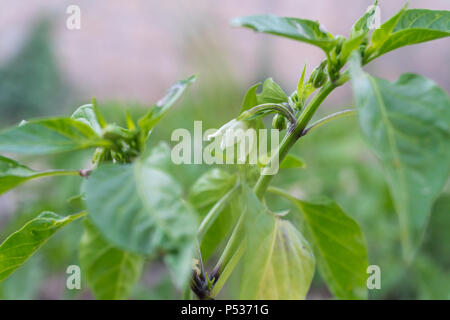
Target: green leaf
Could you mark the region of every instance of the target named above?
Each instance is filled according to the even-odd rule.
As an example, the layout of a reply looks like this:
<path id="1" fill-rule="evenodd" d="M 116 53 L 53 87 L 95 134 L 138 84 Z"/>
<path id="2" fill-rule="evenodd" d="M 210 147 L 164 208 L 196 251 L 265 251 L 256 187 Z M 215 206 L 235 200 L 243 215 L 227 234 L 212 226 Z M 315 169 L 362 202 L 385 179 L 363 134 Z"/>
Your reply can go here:
<path id="1" fill-rule="evenodd" d="M 29 154 L 48 154 L 71 151 L 88 148 L 107 145 L 109 141 L 104 141 L 97 135 L 93 129 L 86 124 L 74 119 L 66 118 L 53 118 L 51 119 L 33 120 L 19 125 L 1 132 L 0 133 L 0 152 L 7 152 Z"/>
<path id="2" fill-rule="evenodd" d="M 258 103 L 257 92 L 262 83 L 258 83 L 249 88 L 243 100 L 240 112 L 241 113 L 252 108 L 253 107 L 258 105 Z"/>
<path id="3" fill-rule="evenodd" d="M 375 30 L 373 35 L 370 60 L 401 47 L 420 43 L 450 36 L 450 11 L 443 11 L 420 9 L 405 10 L 404 7 L 400 12 L 382 25 L 379 29 Z"/>
<path id="4" fill-rule="evenodd" d="M 95 111 L 92 104 L 81 105 L 72 115 L 71 118 L 81 122 L 87 125 L 93 129 L 100 137 L 102 134 L 102 127 L 101 127 Z"/>
<path id="5" fill-rule="evenodd" d="M 314 253 L 316 257 L 320 273 L 327 284 L 330 290 L 337 298 L 344 299 L 362 299 L 367 298 L 367 293 L 366 280 L 367 276 L 366 272 L 368 264 L 366 244 L 361 230 L 359 226 L 354 220 L 347 216 L 337 204 L 330 200 L 323 199 L 315 202 L 307 202 L 292 198 L 302 213 L 313 243 Z"/>
<path id="6" fill-rule="evenodd" d="M 305 168 L 306 166 L 305 162 L 300 158 L 291 154 L 288 154 L 283 160 L 280 166 L 280 169 L 299 168 Z"/>
<path id="7" fill-rule="evenodd" d="M 249 88 L 245 96 L 241 107 L 240 114 L 258 105 L 258 103 L 259 105 L 257 92 L 262 83 L 258 83 Z M 262 120 L 263 119 L 255 119 L 247 121 L 249 127 L 257 129 L 258 128 L 264 128 L 264 124 Z"/>
<path id="8" fill-rule="evenodd" d="M 369 26 L 374 18 L 375 17 L 376 9 L 377 11 L 378 0 L 376 0 L 374 4 L 375 5 L 370 6 L 362 17 L 356 21 L 354 25 L 352 27 L 351 32 L 350 39 L 361 36 L 361 34 L 366 34 L 370 31 Z"/>
<path id="9" fill-rule="evenodd" d="M 136 125 L 135 124 L 132 116 L 129 111 L 130 110 L 126 110 L 125 112 L 126 116 L 126 122 L 128 130 L 134 130 L 136 129 Z"/>
<path id="10" fill-rule="evenodd" d="M 272 78 L 267 78 L 264 82 L 261 93 L 255 93 L 259 86 L 259 84 L 255 85 L 248 91 L 245 99 L 244 100 L 242 111 L 236 119 L 239 120 L 244 120 L 250 123 L 250 126 L 254 128 L 265 128 L 262 119 L 257 119 L 263 116 L 275 112 L 283 112 L 280 107 L 276 108 L 276 106 L 268 105 L 263 106 L 263 104 L 279 104 L 288 102 L 289 98 L 281 88 Z M 246 107 L 251 104 L 257 105 L 257 110 L 253 109 L 250 111 L 245 111 L 253 106 L 248 108 Z M 254 101 L 255 97 L 257 101 Z"/>
<path id="11" fill-rule="evenodd" d="M 152 164 L 156 168 L 166 172 L 174 172 L 176 167 L 179 167 L 171 161 L 171 148 L 166 142 L 162 141 L 156 145 L 151 147 L 146 150 L 142 157 L 147 162 Z"/>
<path id="12" fill-rule="evenodd" d="M 179 269 L 183 271 L 175 276 L 177 286 L 187 282 L 189 274 L 185 269 L 191 266 L 185 264 L 192 250 L 197 229 L 197 222 L 195 210 L 182 199 L 183 191 L 179 183 L 160 168 L 160 158 L 151 154 L 147 158 L 139 159 L 133 164 L 120 165 L 114 164 L 108 164 L 101 166 L 91 174 L 85 186 L 86 201 L 87 207 L 91 220 L 95 226 L 107 240 L 119 248 L 136 253 L 152 256 L 168 253 L 165 258 L 169 267 L 180 264 Z"/>
<path id="13" fill-rule="evenodd" d="M 407 9 L 407 3 L 401 10 L 378 28 L 374 30 L 371 39 L 371 46 L 370 50 L 378 50 L 389 37 L 393 31 L 399 20 Z"/>
<path id="14" fill-rule="evenodd" d="M 307 64 L 305 64 L 301 74 L 301 76 L 298 82 L 296 90 L 297 97 L 300 102 L 303 103 L 304 98 L 305 86 L 306 65 Z"/>
<path id="15" fill-rule="evenodd" d="M 272 78 L 269 78 L 264 81 L 263 88 L 261 93 L 255 93 L 260 85 L 260 83 L 250 88 L 244 100 L 239 117 L 235 118 L 238 120 L 252 121 L 264 115 L 275 112 L 282 112 L 280 111 L 275 111 L 273 106 L 260 106 L 263 104 L 277 104 L 284 103 L 288 102 L 288 97 L 278 84 L 274 82 Z M 255 121 L 253 124 L 257 126 L 264 125 L 261 121 L 259 123 Z M 263 108 L 263 109 L 256 111 L 253 109 L 250 111 L 246 111 L 256 106 L 258 109 Z"/>
<path id="16" fill-rule="evenodd" d="M 236 26 L 248 27 L 258 32 L 267 33 L 285 37 L 304 42 L 317 46 L 328 52 L 335 46 L 336 42 L 331 34 L 325 30 L 318 22 L 304 19 L 285 17 L 281 17 L 270 15 L 253 15 L 255 16 L 240 17 L 233 19 L 232 24 Z"/>
<path id="17" fill-rule="evenodd" d="M 84 216 L 87 212 L 83 212 L 69 216 L 63 217 L 51 212 L 42 212 L 39 216 L 25 224 L 22 228 L 10 235 L 0 246 L 0 281 L 6 278 L 18 268 L 42 246 L 54 233 L 67 224 L 75 220 Z"/>
<path id="18" fill-rule="evenodd" d="M 199 178 L 194 184 L 191 189 L 189 197 L 190 202 L 194 205 L 197 210 L 202 211 L 215 203 L 223 197 L 236 183 L 236 176 L 232 175 L 225 171 L 217 168 L 208 171 Z"/>
<path id="19" fill-rule="evenodd" d="M 119 249 L 107 241 L 87 218 L 84 222 L 84 233 L 79 246 L 79 251 L 81 267 L 89 285 L 96 299 L 102 299 L 115 300 L 128 298 L 132 289 L 140 277 L 145 259 L 142 256 Z"/>
<path id="20" fill-rule="evenodd" d="M 421 76 L 412 74 L 404 74 L 394 83 L 370 76 L 362 70 L 358 61 L 352 59 L 351 68 L 351 73 L 360 126 L 368 143 L 382 163 L 388 179 L 389 186 L 399 218 L 403 245 L 406 259 L 411 259 L 421 241 L 428 219 L 432 204 L 443 188 L 448 178 L 450 170 L 450 102 L 447 93 L 441 89 L 432 81 Z"/>
<path id="21" fill-rule="evenodd" d="M 8 191 L 29 180 L 36 178 L 48 176 L 73 175 L 78 175 L 78 171 L 55 170 L 51 170 L 38 172 L 31 169 L 11 159 L 1 156 L 0 157 L 0 195 Z"/>
<path id="22" fill-rule="evenodd" d="M 43 284 L 46 279 L 45 274 L 45 266 L 42 257 L 38 254 L 29 259 L 19 268 L 12 274 L 0 283 L 0 300 L 32 300 L 39 299 L 39 294 Z"/>
<path id="23" fill-rule="evenodd" d="M 87 207 L 93 222 L 109 241 L 124 249 L 143 254 L 154 254 L 156 249 L 163 247 L 170 249 L 175 243 L 186 241 L 192 241 L 196 230 L 196 223 L 194 211 L 182 199 L 182 188 L 173 178 L 166 173 L 153 167 L 151 163 L 140 160 L 131 165 L 120 165 L 108 164 L 100 167 L 91 174 L 86 185 L 86 195 Z"/>
<path id="24" fill-rule="evenodd" d="M 100 111 L 98 107 L 97 101 L 95 97 L 93 97 L 92 100 L 92 108 L 94 112 L 96 118 L 101 128 L 103 128 L 107 126 L 107 123 L 105 119 Z"/>
<path id="25" fill-rule="evenodd" d="M 297 85 L 296 94 L 297 94 L 296 109 L 299 108 L 301 109 L 304 106 L 305 102 L 310 95 L 314 92 L 316 88 L 314 88 L 313 84 L 308 81 L 305 81 L 306 71 L 306 63 L 303 69 L 301 76 Z"/>
<path id="26" fill-rule="evenodd" d="M 186 79 L 178 81 L 170 87 L 163 98 L 159 100 L 156 104 L 151 107 L 148 113 L 138 120 L 138 124 L 140 128 L 144 131 L 145 137 L 148 133 L 161 119 L 166 113 L 174 104 L 187 88 L 196 80 L 196 76 L 192 76 Z"/>
<path id="27" fill-rule="evenodd" d="M 272 78 L 269 78 L 265 80 L 263 84 L 263 88 L 261 93 L 257 94 L 258 104 L 271 103 L 283 103 L 288 101 L 288 98 L 286 94 L 281 88 Z"/>
<path id="28" fill-rule="evenodd" d="M 368 33 L 368 31 L 364 31 L 366 32 L 362 32 L 358 35 L 348 40 L 345 40 L 342 46 L 342 48 L 339 57 L 341 63 L 344 64 L 346 63 L 348 59 L 351 55 L 353 51 L 357 50 L 365 41 L 367 37 Z"/>
<path id="29" fill-rule="evenodd" d="M 310 286 L 314 274 L 315 262 L 313 254 L 308 243 L 299 232 L 287 221 L 283 220 L 268 212 L 257 198 L 255 194 L 247 188 L 245 220 L 246 234 L 246 253 L 244 253 L 242 282 L 240 299 L 304 299 Z"/>

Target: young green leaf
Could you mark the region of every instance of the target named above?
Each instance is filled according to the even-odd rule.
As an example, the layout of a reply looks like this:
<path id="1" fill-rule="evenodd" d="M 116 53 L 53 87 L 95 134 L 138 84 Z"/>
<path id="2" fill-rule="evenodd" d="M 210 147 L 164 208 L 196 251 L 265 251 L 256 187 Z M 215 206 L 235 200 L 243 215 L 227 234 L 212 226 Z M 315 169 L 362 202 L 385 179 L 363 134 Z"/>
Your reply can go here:
<path id="1" fill-rule="evenodd" d="M 247 188 L 246 195 L 247 208 L 245 213 L 246 239 L 246 252 L 243 259 L 243 272 L 240 299 L 305 299 L 314 274 L 315 262 L 313 254 L 308 243 L 299 232 L 291 224 L 268 212 L 252 191 Z"/>
<path id="2" fill-rule="evenodd" d="M 22 228 L 10 235 L 0 246 L 0 282 L 14 272 L 18 268 L 31 256 L 57 231 L 67 224 L 84 216 L 87 212 L 83 212 L 69 216 L 63 217 L 51 212 L 42 212 L 39 216 L 25 224 Z"/>
<path id="3" fill-rule="evenodd" d="M 370 29 L 369 28 L 375 16 L 378 4 L 378 0 L 376 0 L 374 4 L 375 5 L 370 6 L 363 16 L 355 22 L 356 23 L 352 26 L 350 38 L 351 39 L 358 37 L 362 34 L 367 34 Z"/>
<path id="4" fill-rule="evenodd" d="M 450 36 L 450 11 L 443 11 L 420 9 L 405 10 L 404 7 L 399 13 L 386 22 L 378 29 L 374 31 L 372 43 L 370 50 L 371 55 L 369 61 L 386 53 L 401 47 L 420 43 Z"/>
<path id="5" fill-rule="evenodd" d="M 178 81 L 170 87 L 163 98 L 159 100 L 156 104 L 151 107 L 147 114 L 138 120 L 138 125 L 144 132 L 146 138 L 148 133 L 161 119 L 174 104 L 187 88 L 196 80 L 196 76 L 192 76 L 186 79 Z"/>
<path id="6" fill-rule="evenodd" d="M 309 81 L 305 81 L 306 71 L 306 63 L 303 69 L 301 76 L 297 85 L 296 93 L 297 97 L 297 99 L 295 107 L 297 109 L 301 109 L 305 103 L 307 99 L 315 90 L 314 86 Z"/>
<path id="7" fill-rule="evenodd" d="M 305 226 L 313 244 L 314 253 L 316 258 L 321 276 L 323 277 L 330 290 L 337 298 L 344 299 L 362 299 L 367 298 L 366 271 L 368 265 L 367 252 L 364 238 L 361 230 L 359 226 L 354 220 L 347 216 L 337 204 L 330 200 L 323 198 L 313 202 L 309 202 L 298 199 L 279 189 L 271 188 L 271 191 L 284 197 L 293 202 L 299 209 L 304 219 Z"/>
<path id="8" fill-rule="evenodd" d="M 75 175 L 79 175 L 78 171 L 58 170 L 51 170 L 38 172 L 31 169 L 11 159 L 1 156 L 0 157 L 0 195 L 8 191 L 29 180 L 36 178 L 48 176 Z"/>
<path id="9" fill-rule="evenodd" d="M 261 85 L 261 83 L 258 83 L 249 88 L 243 100 L 240 112 L 241 113 L 252 108 L 253 107 L 258 105 L 258 101 L 257 92 L 259 88 Z"/>
<path id="10" fill-rule="evenodd" d="M 261 93 L 257 94 L 257 98 L 258 104 L 271 103 L 280 103 L 287 102 L 288 98 L 286 94 L 281 88 L 272 78 L 269 78 L 265 80 L 263 84 L 263 88 Z"/>
<path id="11" fill-rule="evenodd" d="M 51 119 L 33 120 L 19 125 L 1 132 L 0 133 L 0 152 L 7 152 L 29 154 L 48 154 L 71 151 L 88 148 L 107 146 L 109 142 L 101 139 L 90 126 L 77 120 L 69 118 L 53 118 Z"/>
<path id="12" fill-rule="evenodd" d="M 405 258 L 410 259 L 420 243 L 427 223 L 432 204 L 443 188 L 448 178 L 450 170 L 450 102 L 447 93 L 441 89 L 432 81 L 421 76 L 412 74 L 404 74 L 394 83 L 370 76 L 361 69 L 359 62 L 355 58 L 351 64 L 351 73 L 360 126 L 369 145 L 374 151 L 383 164 L 388 178 L 388 182 L 399 218 L 402 240 L 405 251 Z"/>
<path id="13" fill-rule="evenodd" d="M 271 113 L 279 113 L 290 120 L 291 122 L 295 122 L 295 117 L 291 111 L 287 106 L 280 104 L 289 103 L 289 98 L 281 88 L 271 77 L 265 80 L 261 93 L 255 93 L 258 86 L 253 86 L 248 92 L 244 103 L 246 103 L 247 98 L 256 97 L 256 105 L 250 110 L 243 110 L 236 119 L 240 121 L 253 122 L 251 126 L 254 128 L 263 128 L 264 126 L 261 117 L 265 116 Z"/>
<path id="14" fill-rule="evenodd" d="M 251 28 L 257 32 L 267 33 L 285 37 L 304 42 L 320 47 L 326 52 L 328 52 L 335 46 L 336 42 L 332 35 L 323 28 L 318 22 L 304 19 L 285 17 L 281 17 L 270 15 L 253 15 L 255 16 L 239 17 L 232 20 L 232 25 Z"/>
<path id="15" fill-rule="evenodd" d="M 261 85 L 261 83 L 258 83 L 249 88 L 243 100 L 241 107 L 240 114 L 241 114 L 250 109 L 258 105 L 259 104 L 258 100 L 258 96 L 259 94 L 257 92 Z M 246 122 L 249 126 L 249 127 L 257 129 L 260 128 L 264 128 L 264 124 L 262 120 L 263 119 L 258 118 L 257 119 L 247 120 Z"/>
<path id="16" fill-rule="evenodd" d="M 102 135 L 102 128 L 98 120 L 92 104 L 81 105 L 72 115 L 71 118 L 79 121 L 89 126 L 90 127 L 100 136 Z"/>
<path id="17" fill-rule="evenodd" d="M 84 220 L 84 233 L 80 243 L 79 249 L 80 263 L 88 284 L 92 291 L 96 299 L 113 299 L 115 300 L 128 298 L 132 289 L 140 277 L 144 261 L 142 256 L 119 249 L 110 243 L 102 236 L 88 219 Z"/>
<path id="18" fill-rule="evenodd" d="M 353 52 L 359 48 L 365 41 L 368 34 L 368 31 L 363 31 L 365 32 L 362 32 L 358 35 L 348 40 L 345 40 L 342 46 L 341 51 L 339 55 L 339 59 L 341 64 L 345 64 Z"/>
<path id="19" fill-rule="evenodd" d="M 401 10 L 378 28 L 374 30 L 371 38 L 371 42 L 370 51 L 374 51 L 378 50 L 389 37 L 393 31 L 398 22 L 405 12 L 408 5 L 406 4 Z"/>
<path id="20" fill-rule="evenodd" d="M 296 90 L 297 97 L 301 104 L 305 99 L 304 100 L 305 85 L 306 85 L 305 81 L 306 69 L 306 64 L 305 64 L 301 74 L 301 76 L 298 82 Z"/>
<path id="21" fill-rule="evenodd" d="M 92 109 L 94 112 L 96 118 L 100 127 L 103 128 L 107 126 L 107 123 L 103 116 L 98 107 L 97 101 L 95 97 L 93 97 L 92 100 Z"/>
<path id="22" fill-rule="evenodd" d="M 125 112 L 126 117 L 126 121 L 128 130 L 135 130 L 136 128 L 136 126 L 132 117 L 129 111 L 127 109 Z"/>

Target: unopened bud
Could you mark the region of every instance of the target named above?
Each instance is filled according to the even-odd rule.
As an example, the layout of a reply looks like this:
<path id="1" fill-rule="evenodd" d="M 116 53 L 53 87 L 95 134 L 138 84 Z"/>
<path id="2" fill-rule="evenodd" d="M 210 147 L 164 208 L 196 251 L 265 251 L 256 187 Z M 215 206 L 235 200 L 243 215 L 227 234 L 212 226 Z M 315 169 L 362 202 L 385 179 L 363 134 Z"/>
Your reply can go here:
<path id="1" fill-rule="evenodd" d="M 327 80 L 327 74 L 325 71 L 325 69 L 326 63 L 321 63 L 321 65 L 313 70 L 313 71 L 309 80 L 310 84 L 311 82 L 315 88 L 319 88 L 323 86 Z"/>
<path id="2" fill-rule="evenodd" d="M 273 117 L 272 126 L 274 128 L 280 130 L 284 130 L 286 127 L 286 118 L 283 116 L 279 114 L 277 114 Z"/>

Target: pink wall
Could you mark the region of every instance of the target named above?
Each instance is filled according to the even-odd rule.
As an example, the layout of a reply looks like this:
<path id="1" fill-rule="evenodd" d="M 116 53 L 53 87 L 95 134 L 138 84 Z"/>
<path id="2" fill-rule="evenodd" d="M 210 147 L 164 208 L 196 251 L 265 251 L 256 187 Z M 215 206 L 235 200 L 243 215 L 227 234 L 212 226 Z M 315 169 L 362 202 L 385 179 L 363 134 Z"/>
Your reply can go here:
<path id="1" fill-rule="evenodd" d="M 0 64 L 18 49 L 34 19 L 40 14 L 49 13 L 53 21 L 56 53 L 68 79 L 78 86 L 86 99 L 94 95 L 101 99 L 116 99 L 135 100 L 148 103 L 155 100 L 168 85 L 178 78 L 197 72 L 220 71 L 224 66 L 231 69 L 238 81 L 246 87 L 263 75 L 271 75 L 290 90 L 294 89 L 299 72 L 304 62 L 308 62 L 309 70 L 323 58 L 322 52 L 316 48 L 289 40 L 255 34 L 251 31 L 232 28 L 228 23 L 233 16 L 261 13 L 272 13 L 320 20 L 331 33 L 346 35 L 354 20 L 371 4 L 372 0 L 285 0 L 279 1 L 259 0 L 172 0 L 168 1 L 142 0 L 80 0 L 76 1 L 56 0 L 2 0 L 0 14 Z M 394 80 L 401 72 L 418 72 L 435 80 L 444 88 L 449 89 L 448 76 L 450 51 L 447 39 L 389 54 L 369 67 L 375 74 Z M 82 11 L 82 30 L 70 31 L 65 27 L 66 9 L 69 4 L 78 4 Z M 446 0 L 411 0 L 409 6 L 436 9 L 450 9 L 450 2 Z M 406 2 L 402 0 L 380 0 L 382 21 L 396 12 Z M 225 55 L 225 63 L 217 57 L 217 50 Z M 214 50 L 204 43 L 212 43 Z"/>

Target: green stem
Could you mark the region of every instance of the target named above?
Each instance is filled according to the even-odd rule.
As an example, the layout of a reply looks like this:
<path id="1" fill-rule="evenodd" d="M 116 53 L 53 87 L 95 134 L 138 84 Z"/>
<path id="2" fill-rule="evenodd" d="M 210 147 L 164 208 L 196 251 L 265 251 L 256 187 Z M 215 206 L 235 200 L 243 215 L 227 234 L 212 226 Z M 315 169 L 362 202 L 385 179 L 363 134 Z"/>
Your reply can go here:
<path id="1" fill-rule="evenodd" d="M 223 210 L 230 202 L 239 186 L 239 182 L 237 182 L 235 186 L 230 190 L 213 206 L 205 217 L 202 221 L 197 232 L 197 238 L 201 240 L 210 227 L 220 214 Z"/>
<path id="2" fill-rule="evenodd" d="M 239 234 L 243 225 L 244 216 L 245 215 L 241 214 L 226 245 L 226 246 L 214 269 L 216 272 L 221 273 L 228 263 L 236 246 L 237 241 L 239 241 Z"/>
<path id="3" fill-rule="evenodd" d="M 281 163 L 284 158 L 295 143 L 302 135 L 305 128 L 318 108 L 328 95 L 337 87 L 348 81 L 350 77 L 348 72 L 344 72 L 336 82 L 327 82 L 308 104 L 300 115 L 298 120 L 294 128 L 289 130 L 288 134 L 284 138 L 278 150 L 272 157 L 268 165 L 268 167 L 275 157 L 278 157 L 278 163 Z M 261 200 L 273 177 L 273 175 L 261 175 L 254 188 L 254 192 Z"/>
<path id="4" fill-rule="evenodd" d="M 269 162 L 268 165 L 273 161 L 274 157 L 278 157 L 280 164 L 291 148 L 302 135 L 307 125 L 318 108 L 328 95 L 337 87 L 347 82 L 350 78 L 348 72 L 344 72 L 335 82 L 327 82 L 308 104 L 300 115 L 294 126 L 289 129 L 288 133 L 283 139 L 280 146 Z M 222 272 L 223 279 L 219 278 L 211 293 L 211 297 L 215 297 L 219 292 L 239 260 L 245 252 L 245 245 L 241 244 L 236 249 L 236 242 L 239 240 L 238 235 L 243 223 L 243 215 L 241 215 L 225 248 L 215 268 L 219 274 Z M 261 199 L 266 191 L 274 175 L 261 175 L 258 180 L 254 188 L 255 194 Z M 284 196 L 288 195 L 281 190 L 270 187 L 271 192 L 276 192 Z"/>
<path id="5" fill-rule="evenodd" d="M 34 175 L 32 176 L 35 178 L 39 177 L 56 176 L 78 176 L 80 175 L 80 171 L 70 170 L 47 170 L 49 171 L 44 171 L 37 173 Z"/>
<path id="6" fill-rule="evenodd" d="M 301 114 L 294 128 L 289 130 L 288 134 L 284 138 L 279 148 L 272 157 L 269 164 L 278 156 L 278 163 L 282 163 L 281 162 L 295 143 L 302 133 L 310 119 L 316 110 L 322 102 L 334 88 L 334 87 L 331 83 L 327 83 L 319 92 L 308 105 Z M 255 194 L 261 199 L 265 192 L 273 177 L 273 175 L 261 175 L 256 184 L 254 188 Z"/>
<path id="7" fill-rule="evenodd" d="M 270 193 L 274 194 L 279 195 L 295 203 L 297 202 L 297 199 L 295 197 L 291 195 L 287 192 L 279 188 L 275 187 L 268 187 L 267 191 Z"/>
<path id="8" fill-rule="evenodd" d="M 215 298 L 223 287 L 234 269 L 246 250 L 246 246 L 244 242 L 239 245 L 239 246 L 235 251 L 233 255 L 227 264 L 220 276 L 218 280 L 211 291 L 210 296 L 211 298 Z"/>
<path id="9" fill-rule="evenodd" d="M 349 109 L 341 111 L 329 115 L 315 122 L 307 128 L 304 130 L 303 135 L 305 135 L 314 129 L 315 129 L 331 121 L 342 117 L 351 115 L 355 114 L 355 110 L 353 109 Z"/>
<path id="10" fill-rule="evenodd" d="M 245 241 L 243 242 L 240 236 L 242 230 L 244 219 L 244 214 L 241 214 L 226 245 L 226 246 L 219 259 L 212 273 L 214 277 L 218 279 L 213 288 L 211 292 L 211 298 L 214 298 L 219 292 L 232 272 L 245 251 Z"/>

